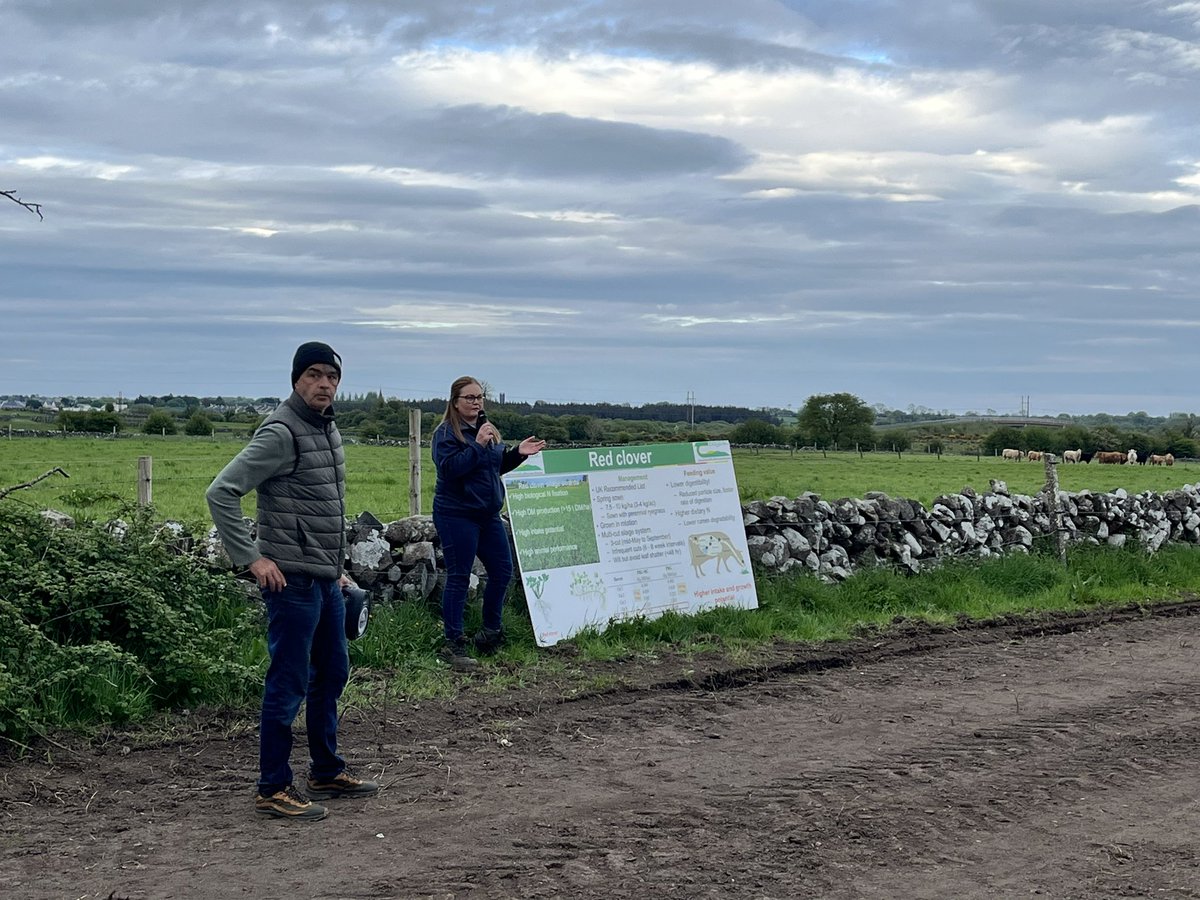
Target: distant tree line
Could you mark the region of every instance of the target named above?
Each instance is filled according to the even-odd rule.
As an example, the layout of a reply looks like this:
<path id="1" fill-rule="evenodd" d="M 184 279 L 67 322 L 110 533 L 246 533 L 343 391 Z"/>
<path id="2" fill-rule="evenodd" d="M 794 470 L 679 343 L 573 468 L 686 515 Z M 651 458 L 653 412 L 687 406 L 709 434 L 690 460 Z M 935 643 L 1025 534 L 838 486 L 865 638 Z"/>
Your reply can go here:
<path id="1" fill-rule="evenodd" d="M 935 452 L 995 454 L 1006 448 L 1049 451 L 1060 456 L 1066 449 L 1136 451 L 1141 456 L 1170 453 L 1179 458 L 1200 457 L 1200 417 L 1185 412 L 1155 419 L 1142 412 L 1118 416 L 1060 417 L 1065 427 L 994 425 L 980 416 L 976 422 L 914 406 L 907 412 L 870 407 L 854 394 L 844 393 L 809 395 L 790 424 L 783 424 L 786 411 L 660 403 L 636 407 L 620 404 L 488 403 L 488 415 L 506 437 L 514 441 L 533 433 L 555 444 L 645 443 L 660 441 L 727 439 L 733 444 L 905 451 L 914 447 Z M 149 434 L 211 435 L 215 430 L 250 432 L 281 398 L 226 398 L 168 394 L 159 396 L 140 395 L 122 412 L 108 401 L 102 410 L 62 410 L 57 413 L 56 426 L 69 431 L 110 433 L 133 429 Z M 421 433 L 426 439 L 443 417 L 446 399 L 390 400 L 371 392 L 337 401 L 339 427 L 347 436 L 361 438 L 408 439 L 410 409 L 421 409 Z M 896 425 L 902 417 L 914 417 L 908 425 Z"/>

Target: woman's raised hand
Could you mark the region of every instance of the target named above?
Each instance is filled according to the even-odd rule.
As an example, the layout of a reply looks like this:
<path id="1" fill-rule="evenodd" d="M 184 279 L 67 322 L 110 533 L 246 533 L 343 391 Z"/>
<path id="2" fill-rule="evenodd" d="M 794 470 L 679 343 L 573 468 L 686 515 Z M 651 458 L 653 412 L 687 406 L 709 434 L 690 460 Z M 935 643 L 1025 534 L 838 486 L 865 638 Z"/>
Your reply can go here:
<path id="1" fill-rule="evenodd" d="M 521 454 L 528 457 L 534 455 L 544 449 L 546 445 L 545 440 L 536 438 L 535 436 L 529 436 L 521 442 L 518 448 Z"/>

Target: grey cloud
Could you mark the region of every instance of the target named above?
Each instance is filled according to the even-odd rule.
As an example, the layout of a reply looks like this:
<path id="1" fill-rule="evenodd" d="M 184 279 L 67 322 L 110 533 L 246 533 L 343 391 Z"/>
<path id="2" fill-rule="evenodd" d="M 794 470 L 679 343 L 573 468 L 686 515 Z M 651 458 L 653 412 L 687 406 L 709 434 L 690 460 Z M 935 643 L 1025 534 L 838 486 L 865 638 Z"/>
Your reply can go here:
<path id="1" fill-rule="evenodd" d="M 688 0 L 589 3 L 301 2 L 61 2 L 4 4 L 0 12 L 9 51 L 0 63 L 0 157 L 23 194 L 47 204 L 47 222 L 0 207 L 0 263 L 8 274 L 0 300 L 10 341 L 35 347 L 53 333 L 56 353 L 18 371 L 24 391 L 55 383 L 72 394 L 93 383 L 99 346 L 115 390 L 278 394 L 294 344 L 320 333 L 352 361 L 347 390 L 445 388 L 448 349 L 467 341 L 495 348 L 486 378 L 519 399 L 660 400 L 695 390 L 702 402 L 801 403 L 809 393 L 848 390 L 876 403 L 1011 408 L 1023 393 L 1076 411 L 1187 405 L 1194 344 L 1193 292 L 1200 213 L 1179 178 L 1196 175 L 1194 24 L 1157 2 L 791 2 Z M 681 120 L 652 95 L 605 107 L 601 89 L 582 115 L 500 105 L 496 94 L 447 81 L 428 97 L 420 78 L 398 77 L 392 59 L 417 49 L 436 60 L 481 52 L 567 66 L 593 52 L 642 73 L 686 63 L 778 98 L 779 108 L 687 96 Z M 859 108 L 800 104 L 812 119 L 799 139 L 778 126 L 803 85 L 831 78 Z M 426 310 L 444 329 L 389 328 L 389 310 L 408 327 Z M 1158 366 L 1156 379 L 1129 379 L 1146 352 Z M 175 375 L 175 363 L 186 356 L 201 374 Z M 37 167 L 15 162 L 40 157 L 75 162 Z M 1006 159 L 971 162 L 976 148 Z"/>
<path id="2" fill-rule="evenodd" d="M 515 174 L 538 178 L 581 177 L 636 179 L 694 173 L 720 174 L 735 171 L 750 161 L 750 154 L 727 139 L 702 134 L 649 128 L 639 125 L 586 120 L 562 114 L 533 114 L 515 109 L 469 105 L 439 111 L 422 120 L 404 124 L 403 141 L 418 162 L 470 173 Z"/>

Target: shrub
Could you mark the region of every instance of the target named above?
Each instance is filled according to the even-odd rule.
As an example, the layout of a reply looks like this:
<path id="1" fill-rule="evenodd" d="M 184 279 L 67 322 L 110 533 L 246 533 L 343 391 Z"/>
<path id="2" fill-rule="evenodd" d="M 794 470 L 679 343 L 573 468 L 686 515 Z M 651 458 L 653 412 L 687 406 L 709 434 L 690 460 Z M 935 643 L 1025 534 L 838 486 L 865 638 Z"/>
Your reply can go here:
<path id="1" fill-rule="evenodd" d="M 185 425 L 185 434 L 192 436 L 209 436 L 213 430 L 213 422 L 210 416 L 202 411 L 196 410 L 188 419 Z"/>
<path id="2" fill-rule="evenodd" d="M 54 528 L 38 514 L 12 504 L 0 503 L 0 632 L 6 636 L 0 644 L 0 734 L 14 741 L 44 729 L 136 720 L 156 710 L 200 703 L 242 704 L 256 697 L 266 656 L 245 660 L 245 650 L 259 631 L 261 613 L 236 580 L 175 549 L 175 534 L 151 523 L 152 509 L 123 511 L 131 523 L 111 533 L 103 527 Z"/>
<path id="3" fill-rule="evenodd" d="M 177 434 L 177 428 L 175 416 L 163 410 L 156 410 L 147 416 L 146 420 L 142 427 L 142 432 L 146 434 Z"/>

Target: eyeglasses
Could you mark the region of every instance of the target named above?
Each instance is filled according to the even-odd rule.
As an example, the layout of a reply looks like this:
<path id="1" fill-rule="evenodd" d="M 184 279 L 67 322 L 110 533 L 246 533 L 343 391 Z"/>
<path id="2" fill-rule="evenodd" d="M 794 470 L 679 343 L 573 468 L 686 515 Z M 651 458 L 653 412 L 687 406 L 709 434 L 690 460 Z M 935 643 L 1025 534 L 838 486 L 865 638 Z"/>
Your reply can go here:
<path id="1" fill-rule="evenodd" d="M 470 403 L 482 402 L 484 399 L 484 395 L 480 394 L 460 394 L 458 399 L 466 401 Z"/>

